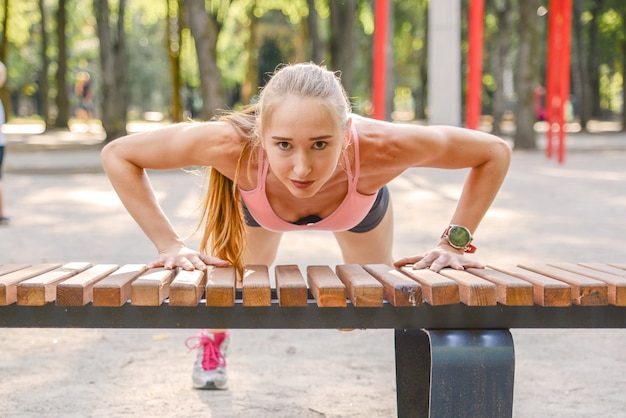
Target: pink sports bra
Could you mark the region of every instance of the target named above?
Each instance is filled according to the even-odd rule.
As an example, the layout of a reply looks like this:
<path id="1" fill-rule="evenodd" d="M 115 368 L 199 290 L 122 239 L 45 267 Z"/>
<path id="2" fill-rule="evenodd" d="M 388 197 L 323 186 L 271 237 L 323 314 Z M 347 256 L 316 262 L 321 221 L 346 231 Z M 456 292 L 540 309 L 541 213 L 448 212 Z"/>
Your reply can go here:
<path id="1" fill-rule="evenodd" d="M 355 154 L 354 176 L 350 167 L 349 155 L 345 149 L 343 153 L 348 179 L 348 191 L 344 199 L 337 209 L 330 215 L 316 222 L 301 224 L 287 222 L 276 215 L 267 198 L 265 187 L 266 180 L 269 169 L 269 163 L 263 151 L 259 152 L 257 187 L 251 190 L 240 190 L 242 199 L 252 217 L 264 228 L 272 231 L 281 232 L 304 230 L 346 231 L 355 227 L 365 218 L 376 200 L 377 194 L 367 195 L 362 194 L 357 191 L 357 184 L 360 172 L 359 143 L 356 128 L 352 124 L 352 132 Z"/>

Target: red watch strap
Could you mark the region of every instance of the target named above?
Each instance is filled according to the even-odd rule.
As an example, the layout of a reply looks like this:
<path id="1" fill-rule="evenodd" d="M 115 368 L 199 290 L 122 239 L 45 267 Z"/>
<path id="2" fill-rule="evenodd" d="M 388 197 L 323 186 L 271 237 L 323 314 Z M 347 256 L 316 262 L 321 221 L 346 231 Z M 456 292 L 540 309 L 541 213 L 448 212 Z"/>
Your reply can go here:
<path id="1" fill-rule="evenodd" d="M 470 244 L 464 248 L 464 251 L 467 253 L 475 253 L 477 249 L 474 245 Z"/>

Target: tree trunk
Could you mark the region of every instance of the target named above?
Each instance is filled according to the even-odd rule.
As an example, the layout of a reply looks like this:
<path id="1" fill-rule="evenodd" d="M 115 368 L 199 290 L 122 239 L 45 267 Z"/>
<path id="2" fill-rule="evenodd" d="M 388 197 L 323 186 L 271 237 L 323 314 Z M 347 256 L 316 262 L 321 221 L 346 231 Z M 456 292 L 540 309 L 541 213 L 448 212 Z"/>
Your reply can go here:
<path id="1" fill-rule="evenodd" d="M 536 12 L 542 0 L 519 0 L 519 7 L 520 14 L 519 23 L 519 31 L 520 41 L 517 68 L 516 90 L 518 95 L 517 104 L 515 111 L 516 130 L 514 136 L 514 149 L 536 149 L 536 134 L 534 129 L 535 117 L 533 103 L 533 94 L 538 75 L 538 62 L 537 58 L 539 51 L 539 27 L 540 21 L 537 17 Z"/>
<path id="2" fill-rule="evenodd" d="M 587 61 L 587 73 L 589 77 L 589 82 L 588 86 L 590 94 L 589 99 L 591 110 L 590 116 L 599 118 L 601 117 L 600 96 L 600 83 L 599 68 L 600 58 L 599 35 L 599 18 L 604 6 L 604 0 L 594 0 L 589 10 L 592 17 L 588 24 L 589 26 L 589 44 L 588 48 L 589 54 Z"/>
<path id="3" fill-rule="evenodd" d="M 59 0 L 57 12 L 57 26 L 56 31 L 57 35 L 58 55 L 57 59 L 56 84 L 57 95 L 56 96 L 56 105 L 57 109 L 55 121 L 55 127 L 60 128 L 67 128 L 70 115 L 70 109 L 69 92 L 67 84 L 67 63 L 68 59 L 66 33 L 65 34 L 67 16 L 66 9 L 66 0 Z"/>
<path id="4" fill-rule="evenodd" d="M 0 88 L 0 99 L 4 103 L 5 119 L 8 121 L 12 114 L 13 107 L 12 105 L 11 98 L 8 86 L 8 68 L 9 64 L 7 63 L 8 47 L 8 39 L 7 35 L 8 31 L 8 26 L 10 11 L 10 0 L 4 0 L 4 15 L 2 23 L 2 31 L 0 35 L 0 62 L 4 63 L 7 68 L 7 81 Z"/>
<path id="5" fill-rule="evenodd" d="M 172 86 L 171 111 L 171 117 L 173 122 L 181 122 L 183 112 L 180 91 L 181 93 L 180 60 L 180 54 L 182 39 L 182 12 L 181 8 L 182 2 L 179 0 L 166 0 L 167 5 L 166 32 L 168 35 L 166 38 L 166 45 L 168 53 Z"/>
<path id="6" fill-rule="evenodd" d="M 324 43 L 320 36 L 319 29 L 319 16 L 315 7 L 315 0 L 307 0 L 308 8 L 307 26 L 308 32 L 308 37 L 310 41 L 310 60 L 315 63 L 320 64 L 323 62 L 325 56 L 324 47 Z"/>
<path id="7" fill-rule="evenodd" d="M 206 9 L 204 0 L 184 0 L 190 28 L 195 44 L 200 76 L 200 88 L 203 101 L 201 115 L 202 119 L 207 120 L 211 119 L 219 109 L 225 108 L 225 102 L 221 86 L 221 74 L 217 64 L 217 56 L 216 47 L 219 30 L 216 16 L 209 13 Z"/>
<path id="8" fill-rule="evenodd" d="M 419 74 L 420 74 L 421 88 L 417 91 L 412 93 L 415 98 L 416 108 L 416 119 L 423 120 L 427 119 L 426 109 L 428 108 L 428 66 L 429 24 L 429 15 L 427 7 L 424 7 L 423 20 L 424 25 L 423 36 L 424 38 L 422 52 L 419 56 L 417 65 Z"/>
<path id="9" fill-rule="evenodd" d="M 491 55 L 491 65 L 497 87 L 494 93 L 492 115 L 493 119 L 492 130 L 493 134 L 499 136 L 502 134 L 501 125 L 506 109 L 506 99 L 504 85 L 505 73 L 508 67 L 508 62 L 510 46 L 512 21 L 514 10 L 511 0 L 504 0 L 500 2 L 494 2 L 494 12 L 496 16 L 498 24 L 498 29 L 494 43 L 495 44 L 494 51 L 496 52 Z"/>
<path id="10" fill-rule="evenodd" d="M 241 99 L 243 104 L 249 104 L 257 93 L 258 84 L 258 76 L 256 34 L 258 19 L 254 13 L 255 3 L 253 0 L 251 7 L 247 11 L 247 15 L 250 22 L 249 27 L 249 36 L 246 47 L 248 59 L 246 65 L 246 75 L 241 90 Z"/>
<path id="11" fill-rule="evenodd" d="M 591 116 L 592 106 L 589 77 L 587 63 L 588 55 L 587 57 L 584 39 L 584 27 L 581 18 L 583 12 L 581 2 L 573 1 L 573 12 L 572 67 L 572 85 L 573 91 L 578 107 L 579 120 L 582 130 L 586 131 L 588 122 Z"/>
<path id="12" fill-rule="evenodd" d="M 355 30 L 355 24 L 357 8 L 356 0 L 345 0 L 343 1 L 332 1 L 329 3 L 330 9 L 331 39 L 330 46 L 330 52 L 331 56 L 330 60 L 332 68 L 337 71 L 341 71 L 341 77 L 343 85 L 349 95 L 352 90 L 354 82 L 354 67 L 356 47 Z"/>
<path id="13" fill-rule="evenodd" d="M 126 78 L 127 61 L 125 40 L 124 23 L 125 8 L 126 0 L 119 0 L 118 16 L 114 38 L 110 25 L 110 13 L 108 0 L 94 0 L 94 10 L 96 17 L 98 35 L 100 43 L 100 54 L 102 73 L 102 124 L 106 134 L 106 143 L 126 134 L 127 113 Z"/>
<path id="14" fill-rule="evenodd" d="M 41 98 L 40 102 L 41 106 L 39 111 L 43 118 L 45 124 L 44 127 L 47 128 L 49 116 L 49 106 L 48 97 L 49 93 L 48 70 L 50 66 L 50 60 L 47 53 L 48 45 L 48 38 L 46 30 L 46 24 L 47 20 L 46 17 L 44 0 L 39 0 L 38 4 L 41 16 L 40 26 L 41 24 L 41 50 L 42 68 L 40 78 L 40 89 L 39 94 Z"/>

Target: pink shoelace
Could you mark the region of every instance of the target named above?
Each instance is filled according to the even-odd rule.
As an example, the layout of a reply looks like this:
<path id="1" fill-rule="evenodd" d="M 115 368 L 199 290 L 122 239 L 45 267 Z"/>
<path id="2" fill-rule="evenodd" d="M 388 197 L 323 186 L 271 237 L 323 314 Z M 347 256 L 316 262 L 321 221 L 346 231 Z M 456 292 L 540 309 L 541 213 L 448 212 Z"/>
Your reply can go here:
<path id="1" fill-rule="evenodd" d="M 185 344 L 188 349 L 193 350 L 203 347 L 203 354 L 202 367 L 206 370 L 213 370 L 220 366 L 226 366 L 226 360 L 219 348 L 226 337 L 226 333 L 220 333 L 212 334 L 214 339 L 212 339 L 207 335 L 201 332 L 200 334 L 189 337 L 185 340 Z M 192 346 L 189 342 L 194 340 L 198 340 Z"/>

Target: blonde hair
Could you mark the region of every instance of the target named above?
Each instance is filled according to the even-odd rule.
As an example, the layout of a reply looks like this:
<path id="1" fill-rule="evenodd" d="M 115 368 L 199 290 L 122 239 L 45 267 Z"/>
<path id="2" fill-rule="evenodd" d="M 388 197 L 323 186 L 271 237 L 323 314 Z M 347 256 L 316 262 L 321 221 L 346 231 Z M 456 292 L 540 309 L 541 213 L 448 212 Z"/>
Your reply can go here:
<path id="1" fill-rule="evenodd" d="M 280 66 L 265 87 L 261 90 L 258 102 L 241 110 L 224 113 L 217 119 L 231 124 L 243 141 L 243 147 L 237 164 L 234 181 L 226 177 L 214 168 L 207 169 L 209 176 L 206 195 L 202 204 L 201 215 L 197 230 L 204 228 L 200 246 L 200 251 L 228 261 L 242 272 L 245 261 L 245 254 L 247 250 L 244 218 L 238 184 L 243 159 L 246 155 L 248 169 L 259 148 L 259 138 L 263 128 L 263 122 L 271 119 L 278 104 L 288 95 L 305 98 L 317 98 L 326 109 L 330 117 L 342 128 L 346 128 L 348 115 L 351 110 L 349 101 L 338 75 L 321 66 L 309 63 Z"/>

